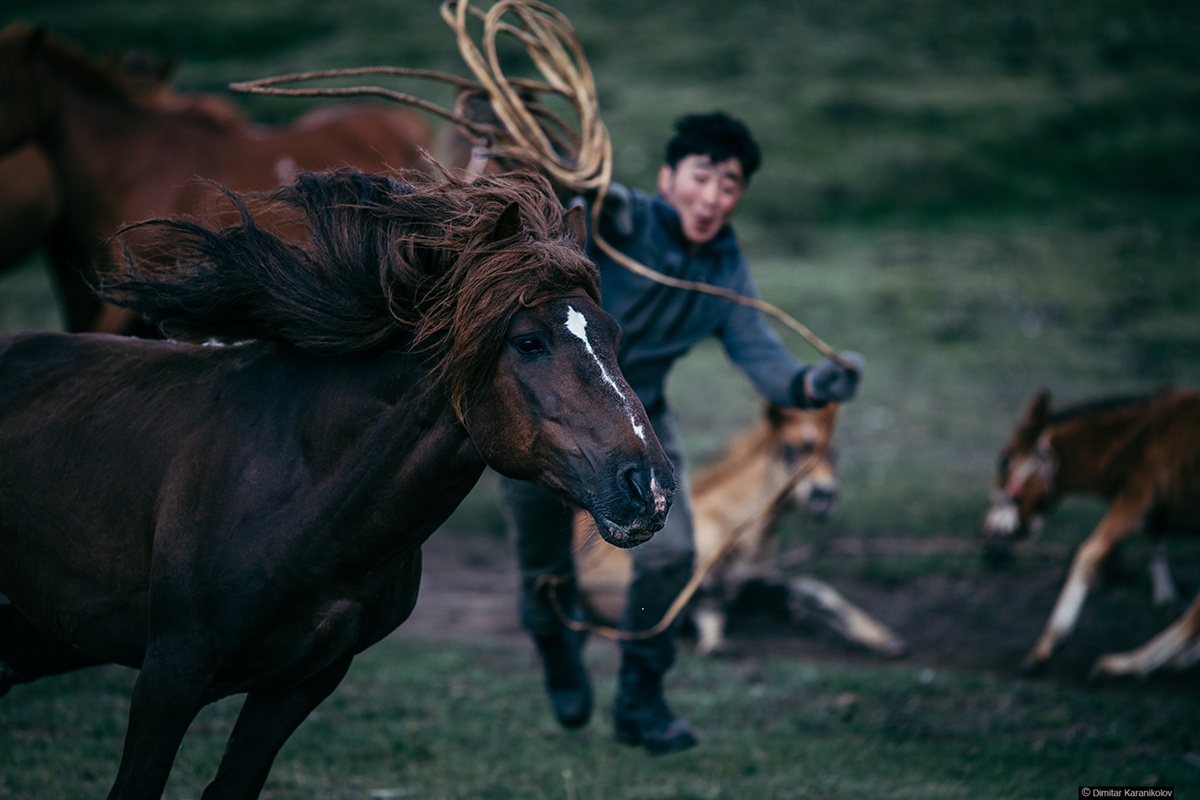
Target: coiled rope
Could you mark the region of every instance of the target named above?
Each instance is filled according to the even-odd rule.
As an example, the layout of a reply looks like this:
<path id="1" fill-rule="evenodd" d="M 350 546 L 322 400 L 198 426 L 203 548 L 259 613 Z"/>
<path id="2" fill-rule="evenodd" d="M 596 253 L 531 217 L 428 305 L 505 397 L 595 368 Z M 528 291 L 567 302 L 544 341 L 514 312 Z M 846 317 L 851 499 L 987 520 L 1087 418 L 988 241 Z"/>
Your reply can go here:
<path id="1" fill-rule="evenodd" d="M 497 0 L 486 13 L 471 6 L 470 0 L 443 0 L 440 15 L 453 30 L 461 56 L 477 80 L 434 70 L 384 66 L 310 71 L 229 84 L 231 90 L 248 93 L 308 97 L 327 96 L 377 96 L 425 110 L 452 123 L 476 146 L 486 148 L 490 157 L 514 159 L 540 170 L 556 183 L 576 193 L 593 195 L 591 234 L 596 245 L 622 267 L 663 285 L 714 295 L 761 310 L 795 331 L 826 357 L 853 371 L 857 369 L 797 320 L 773 304 L 717 286 L 665 276 L 620 252 L 602 237 L 599 223 L 612 176 L 612 148 L 608 133 L 599 115 L 596 91 L 591 71 L 567 17 L 541 0 Z M 744 531 L 777 515 L 794 487 L 814 468 L 829 446 L 827 440 L 798 467 L 778 495 L 758 514 L 737 527 L 719 548 L 704 561 L 658 625 L 643 631 L 623 631 L 571 619 L 557 602 L 557 576 L 547 575 L 540 579 L 563 622 L 576 630 L 590 630 L 621 640 L 643 639 L 664 632 L 686 605 L 711 567 L 726 555 Z M 328 88 L 287 88 L 281 84 L 366 75 L 385 75 L 434 79 L 487 98 L 500 122 L 500 127 L 465 116 L 457 103 L 454 112 L 410 94 L 376 86 Z M 503 33 L 520 41 L 544 80 L 539 81 L 506 76 L 498 58 L 497 39 Z M 565 100 L 575 115 L 574 125 L 530 98 L 537 93 L 553 94 Z M 482 22 L 481 51 L 467 30 L 469 17 Z M 519 26 L 502 19 L 510 13 L 520 19 Z"/>

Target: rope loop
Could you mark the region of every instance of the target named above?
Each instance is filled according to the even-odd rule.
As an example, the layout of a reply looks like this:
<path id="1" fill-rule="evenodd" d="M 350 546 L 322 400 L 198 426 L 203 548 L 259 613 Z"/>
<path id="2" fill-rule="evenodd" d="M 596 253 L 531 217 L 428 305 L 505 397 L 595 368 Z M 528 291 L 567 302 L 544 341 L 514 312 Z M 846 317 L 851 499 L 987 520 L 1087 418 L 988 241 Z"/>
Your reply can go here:
<path id="1" fill-rule="evenodd" d="M 666 276 L 621 253 L 601 236 L 599 221 L 612 177 L 612 145 L 607 131 L 600 118 L 593 76 L 567 17 L 541 0 L 497 0 L 486 13 L 472 6 L 470 0 L 443 0 L 439 13 L 454 32 L 459 51 L 475 80 L 439 71 L 386 66 L 311 71 L 230 84 L 231 91 L 291 96 L 377 96 L 424 110 L 455 124 L 475 147 L 473 162 L 484 148 L 489 158 L 508 158 L 540 170 L 557 185 L 571 192 L 592 196 L 592 237 L 601 250 L 621 266 L 660 284 L 714 295 L 761 310 L 795 331 L 825 356 L 854 372 L 856 368 L 785 311 L 769 303 L 721 287 Z M 621 631 L 570 619 L 557 601 L 555 576 L 543 576 L 536 586 L 545 586 L 555 610 L 568 627 L 595 631 L 620 640 L 644 639 L 664 631 L 688 602 L 711 567 L 724 556 L 745 531 L 777 514 L 795 485 L 813 469 L 829 444 L 825 443 L 800 465 L 779 494 L 757 515 L 738 526 L 721 547 L 706 559 L 659 623 L 647 631 Z M 437 80 L 460 88 L 460 97 L 453 111 L 409 94 L 375 86 L 335 88 L 295 88 L 282 85 L 319 79 L 356 77 L 366 75 L 407 76 Z M 501 34 L 518 39 L 543 79 L 534 80 L 505 76 L 496 42 Z M 488 98 L 500 126 L 473 119 L 462 112 L 462 96 L 467 93 Z M 567 102 L 574 116 L 573 124 L 536 101 L 538 93 L 556 96 Z M 468 32 L 469 19 L 482 22 L 481 50 Z M 515 22 L 505 21 L 506 14 L 517 17 Z"/>

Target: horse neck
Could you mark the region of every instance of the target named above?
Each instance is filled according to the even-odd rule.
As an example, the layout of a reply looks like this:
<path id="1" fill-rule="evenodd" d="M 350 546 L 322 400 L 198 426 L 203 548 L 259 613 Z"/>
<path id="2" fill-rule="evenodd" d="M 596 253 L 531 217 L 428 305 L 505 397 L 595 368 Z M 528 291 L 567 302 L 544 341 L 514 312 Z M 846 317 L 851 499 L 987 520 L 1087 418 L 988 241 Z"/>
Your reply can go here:
<path id="1" fill-rule="evenodd" d="M 697 473 L 693 481 L 693 491 L 698 503 L 710 501 L 723 504 L 729 502 L 728 495 L 737 494 L 733 501 L 739 505 L 760 506 L 777 493 L 786 477 L 783 471 L 771 468 L 772 454 L 777 446 L 778 433 L 768 424 L 764 424 L 734 439 L 719 459 Z"/>
<path id="2" fill-rule="evenodd" d="M 1145 425 L 1146 407 L 1136 407 L 1084 416 L 1059 423 L 1048 429 L 1047 436 L 1058 461 L 1055 481 L 1059 492 L 1077 491 L 1107 496 L 1120 481 L 1128 467 L 1126 460 L 1132 444 Z"/>
<path id="3" fill-rule="evenodd" d="M 331 474 L 338 503 L 347 510 L 355 536 L 378 540 L 382 549 L 414 550 L 438 527 L 470 492 L 485 467 L 466 430 L 453 411 L 439 383 L 430 380 L 428 365 L 418 358 L 390 355 L 378 358 L 323 359 L 319 368 L 327 371 L 320 395 L 307 411 L 304 429 L 314 450 L 326 455 L 322 466 Z M 348 403 L 348 396 L 364 399 Z"/>
<path id="4" fill-rule="evenodd" d="M 169 171 L 185 161 L 177 150 L 167 149 L 167 157 L 151 162 L 147 156 L 164 151 L 160 143 L 151 144 L 151 139 L 185 143 L 191 138 L 177 135 L 181 114 L 145 106 L 133 98 L 93 91 L 78 79 L 52 64 L 42 66 L 46 76 L 47 93 L 53 96 L 54 107 L 43 126 L 34 136 L 53 163 L 69 214 L 84 220 L 95 220 L 98 209 L 117 216 L 113 219 L 96 219 L 94 233 L 106 236 L 116 224 L 123 222 L 130 190 L 137 185 L 173 185 Z M 157 175 L 157 180 L 146 182 L 146 174 Z"/>

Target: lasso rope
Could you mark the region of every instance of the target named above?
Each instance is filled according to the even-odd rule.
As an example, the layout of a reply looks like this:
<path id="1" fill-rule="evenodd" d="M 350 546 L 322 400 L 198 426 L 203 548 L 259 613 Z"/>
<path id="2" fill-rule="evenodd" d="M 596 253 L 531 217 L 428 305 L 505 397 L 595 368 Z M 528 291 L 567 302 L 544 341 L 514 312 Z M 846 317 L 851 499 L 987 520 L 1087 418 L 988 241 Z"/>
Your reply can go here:
<path id="1" fill-rule="evenodd" d="M 425 110 L 454 124 L 475 146 L 487 148 L 490 157 L 515 159 L 543 171 L 553 182 L 581 194 L 595 194 L 592 206 L 592 238 L 603 252 L 624 268 L 663 285 L 710 294 L 759 309 L 794 330 L 823 355 L 853 372 L 858 369 L 785 311 L 758 298 L 741 295 L 726 288 L 667 276 L 634 260 L 608 243 L 600 234 L 600 218 L 612 178 L 612 149 L 608 133 L 600 118 L 593 77 L 569 20 L 559 11 L 538 0 L 497 0 L 487 13 L 470 6 L 470 0 L 443 0 L 439 13 L 454 32 L 461 56 L 477 80 L 432 70 L 382 66 L 304 72 L 230 84 L 233 91 L 290 96 L 378 96 Z M 560 608 L 555 591 L 557 576 L 543 576 L 538 586 L 545 584 L 558 614 L 571 628 L 594 630 L 608 637 L 626 640 L 647 638 L 665 630 L 688 602 L 711 567 L 725 556 L 745 531 L 777 513 L 796 484 L 812 470 L 828 446 L 828 440 L 797 469 L 777 496 L 759 514 L 742 524 L 700 566 L 659 624 L 645 631 L 628 632 L 573 620 Z M 486 96 L 500 123 L 499 128 L 408 94 L 376 86 L 333 88 L 284 88 L 281 84 L 364 75 L 385 75 L 427 78 L 449 83 L 465 91 Z M 511 35 L 520 41 L 545 80 L 539 81 L 507 77 L 502 70 L 496 44 L 499 34 Z M 530 99 L 529 93 L 557 94 L 571 106 L 578 122 L 574 126 Z M 482 52 L 467 31 L 469 17 L 482 21 Z M 520 18 L 520 27 L 502 20 L 509 12 Z"/>

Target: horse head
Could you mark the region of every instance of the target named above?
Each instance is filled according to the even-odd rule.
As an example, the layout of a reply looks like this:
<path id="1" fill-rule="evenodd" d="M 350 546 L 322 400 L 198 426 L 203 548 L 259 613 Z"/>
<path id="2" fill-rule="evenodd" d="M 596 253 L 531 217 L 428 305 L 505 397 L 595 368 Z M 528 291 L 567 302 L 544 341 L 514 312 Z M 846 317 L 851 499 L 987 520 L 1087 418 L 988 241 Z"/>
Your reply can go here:
<path id="1" fill-rule="evenodd" d="M 653 432 L 645 410 L 617 367 L 616 348 L 619 332 L 615 322 L 585 289 L 577 289 L 524 302 L 511 319 L 493 378 L 485 389 L 472 391 L 465 405 L 464 420 L 474 443 L 489 466 L 507 477 L 538 482 L 570 503 L 591 513 L 603 538 L 617 547 L 630 547 L 645 541 L 664 524 L 674 491 L 673 469 Z M 585 236 L 581 207 L 564 214 L 564 226 L 580 257 Z M 504 212 L 497 226 L 497 237 L 521 237 L 522 222 L 514 205 Z"/>
<path id="2" fill-rule="evenodd" d="M 818 410 L 805 410 L 768 404 L 766 415 L 775 445 L 777 456 L 790 474 L 808 459 L 819 456 L 816 462 L 791 491 L 790 499 L 793 504 L 817 521 L 826 521 L 836 510 L 838 499 L 838 484 L 828 445 L 832 437 L 836 418 L 836 405 L 832 404 Z"/>
<path id="3" fill-rule="evenodd" d="M 1011 543 L 1029 534 L 1040 532 L 1045 514 L 1058 499 L 1054 481 L 1059 461 L 1049 443 L 1048 425 L 1051 413 L 1050 395 L 1043 391 L 1031 400 L 1009 443 L 1004 448 L 999 459 L 997 484 L 992 493 L 991 503 L 982 521 L 984 552 L 990 557 L 1003 558 L 1009 554 Z"/>

